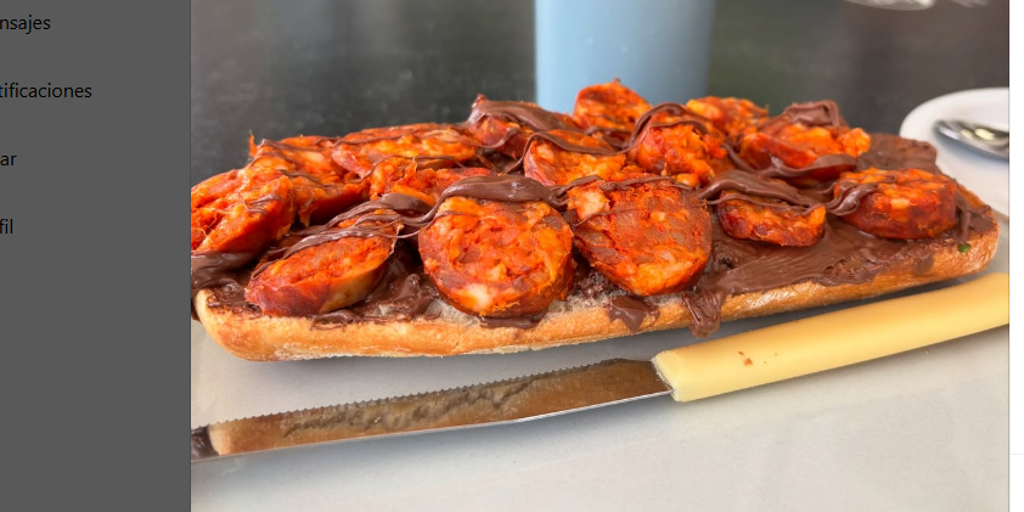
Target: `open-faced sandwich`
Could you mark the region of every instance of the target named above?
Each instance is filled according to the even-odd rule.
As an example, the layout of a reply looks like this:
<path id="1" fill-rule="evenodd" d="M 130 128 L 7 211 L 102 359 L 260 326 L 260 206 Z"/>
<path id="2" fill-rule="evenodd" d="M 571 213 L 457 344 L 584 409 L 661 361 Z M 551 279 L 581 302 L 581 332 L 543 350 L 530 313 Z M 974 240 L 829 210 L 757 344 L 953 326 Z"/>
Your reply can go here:
<path id="1" fill-rule="evenodd" d="M 978 272 L 995 255 L 999 227 L 986 205 L 935 167 L 935 149 L 926 143 L 849 127 L 833 101 L 794 104 L 773 116 L 747 99 L 711 97 L 653 106 L 617 81 L 582 89 L 572 114 L 549 112 L 533 104 L 476 98 L 468 120 L 460 124 L 425 124 L 369 129 L 339 137 L 302 136 L 250 145 L 250 160 L 241 168 L 209 178 L 191 189 L 191 283 L 193 312 L 216 342 L 236 356 L 254 360 L 306 359 L 342 355 L 407 356 L 521 351 L 591 341 L 647 331 L 687 327 L 698 337 L 711 333 L 723 321 L 858 299 Z"/>

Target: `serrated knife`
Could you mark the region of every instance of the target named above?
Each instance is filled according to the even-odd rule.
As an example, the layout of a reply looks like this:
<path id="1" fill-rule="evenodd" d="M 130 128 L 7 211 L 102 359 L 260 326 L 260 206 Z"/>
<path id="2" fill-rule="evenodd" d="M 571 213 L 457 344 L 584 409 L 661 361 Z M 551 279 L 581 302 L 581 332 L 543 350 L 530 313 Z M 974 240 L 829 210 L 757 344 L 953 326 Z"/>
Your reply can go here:
<path id="1" fill-rule="evenodd" d="M 614 359 L 594 364 L 500 381 L 420 394 L 273 414 L 216 423 L 191 431 L 191 462 L 270 450 L 367 438 L 439 431 L 525 421 L 634 400 L 670 394 L 679 402 L 691 401 L 883 357 L 1009 324 L 1009 275 L 994 272 L 968 282 L 933 291 L 854 307 L 659 353 L 650 361 Z"/>

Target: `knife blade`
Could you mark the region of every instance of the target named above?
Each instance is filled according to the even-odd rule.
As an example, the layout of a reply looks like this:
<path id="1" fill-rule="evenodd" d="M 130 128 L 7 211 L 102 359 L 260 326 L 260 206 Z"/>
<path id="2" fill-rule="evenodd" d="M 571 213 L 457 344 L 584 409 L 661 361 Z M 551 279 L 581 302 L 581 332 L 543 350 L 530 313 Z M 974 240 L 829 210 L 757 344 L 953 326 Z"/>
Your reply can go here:
<path id="1" fill-rule="evenodd" d="M 249 453 L 352 440 L 513 423 L 669 394 L 678 402 L 688 402 L 891 355 L 1009 324 L 1009 275 L 994 272 L 968 282 L 933 291 L 854 307 L 658 353 L 651 361 L 613 359 L 589 365 L 427 393 L 301 410 L 215 423 L 191 431 L 191 457 L 192 463 Z"/>

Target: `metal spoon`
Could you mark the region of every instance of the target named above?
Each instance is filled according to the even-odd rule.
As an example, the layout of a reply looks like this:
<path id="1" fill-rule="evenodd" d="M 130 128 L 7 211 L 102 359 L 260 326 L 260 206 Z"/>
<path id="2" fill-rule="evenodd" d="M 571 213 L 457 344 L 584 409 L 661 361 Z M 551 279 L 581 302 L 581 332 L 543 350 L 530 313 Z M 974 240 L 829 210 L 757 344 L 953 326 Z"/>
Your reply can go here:
<path id="1" fill-rule="evenodd" d="M 935 131 L 949 138 L 981 152 L 1003 158 L 1009 158 L 1009 131 L 961 120 L 937 120 L 934 125 Z"/>

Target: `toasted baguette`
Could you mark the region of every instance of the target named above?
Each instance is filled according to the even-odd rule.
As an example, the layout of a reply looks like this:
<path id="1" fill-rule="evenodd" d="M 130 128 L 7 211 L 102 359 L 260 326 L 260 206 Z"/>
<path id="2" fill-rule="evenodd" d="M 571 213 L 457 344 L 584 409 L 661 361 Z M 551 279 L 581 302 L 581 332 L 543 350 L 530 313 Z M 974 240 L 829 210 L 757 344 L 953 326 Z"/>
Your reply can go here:
<path id="1" fill-rule="evenodd" d="M 605 308 L 609 297 L 586 298 L 576 295 L 553 305 L 546 316 L 533 328 L 501 327 L 483 328 L 477 319 L 438 301 L 439 315 L 431 319 L 367 321 L 316 329 L 311 318 L 260 316 L 230 308 L 208 306 L 211 291 L 202 289 L 194 299 L 196 313 L 212 338 L 229 352 L 241 358 L 261 361 L 309 359 L 340 356 L 446 356 L 462 354 L 507 353 L 582 343 L 632 334 L 622 321 L 610 319 Z M 808 281 L 763 291 L 729 296 L 721 306 L 721 319 L 725 321 L 797 310 L 876 296 L 925 284 L 973 274 L 983 269 L 996 253 L 1000 229 L 993 218 L 992 228 L 980 233 L 972 230 L 967 241 L 971 248 L 966 253 L 958 250 L 959 244 L 950 238 L 934 240 L 927 246 L 932 249 L 932 266 L 923 273 L 912 259 L 902 260 L 868 282 L 827 286 Z M 659 314 L 646 317 L 638 333 L 688 327 L 691 322 L 691 314 L 678 295 L 658 297 L 652 302 Z M 973 203 L 982 204 L 975 196 L 961 187 L 961 192 Z"/>

